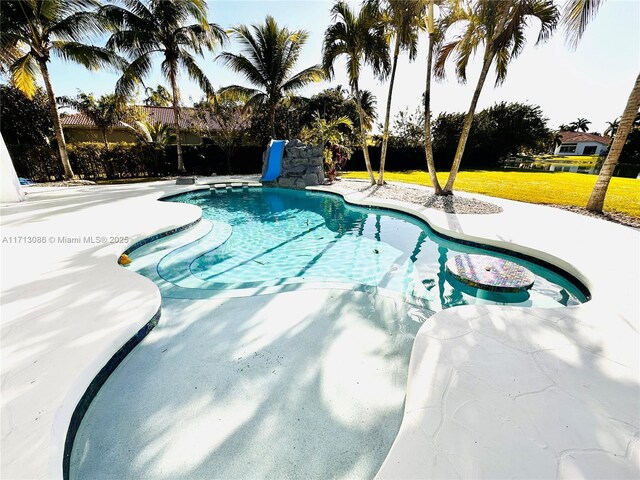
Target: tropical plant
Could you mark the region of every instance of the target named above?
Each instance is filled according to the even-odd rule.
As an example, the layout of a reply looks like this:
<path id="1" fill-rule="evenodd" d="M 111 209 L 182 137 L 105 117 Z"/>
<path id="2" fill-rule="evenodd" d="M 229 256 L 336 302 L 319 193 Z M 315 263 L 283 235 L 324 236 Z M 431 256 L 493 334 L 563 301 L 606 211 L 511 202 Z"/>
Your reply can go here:
<path id="1" fill-rule="evenodd" d="M 243 141 L 247 134 L 249 125 L 250 109 L 246 107 L 246 99 L 238 98 L 230 95 L 220 94 L 213 98 L 205 98 L 194 105 L 196 118 L 200 120 L 202 127 L 202 133 L 210 139 L 224 151 L 227 164 L 227 173 L 231 175 L 231 160 L 237 148 Z M 216 128 L 211 128 L 213 124 Z"/>
<path id="2" fill-rule="evenodd" d="M 471 6 L 458 10 L 456 21 L 462 21 L 466 26 L 459 37 L 452 41 L 443 45 L 439 52 L 435 67 L 436 76 L 444 78 L 446 61 L 455 53 L 456 73 L 461 82 L 466 81 L 466 71 L 469 60 L 480 45 L 484 44 L 484 50 L 481 70 L 468 112 L 465 119 L 451 170 L 442 194 L 451 194 L 454 182 L 458 173 L 479 97 L 491 66 L 495 60 L 496 85 L 500 85 L 506 78 L 509 63 L 521 53 L 526 43 L 525 30 L 532 17 L 540 21 L 539 33 L 536 44 L 546 41 L 551 35 L 558 23 L 559 13 L 552 0 L 504 0 L 499 2 L 491 0 L 479 0 Z"/>
<path id="3" fill-rule="evenodd" d="M 585 118 L 578 118 L 578 119 L 570 124 L 571 130 L 576 132 L 578 131 L 587 132 L 589 129 L 588 125 L 592 123 Z"/>
<path id="4" fill-rule="evenodd" d="M 363 104 L 363 96 L 359 86 L 360 75 L 363 64 L 368 64 L 372 67 L 374 74 L 380 77 L 386 77 L 390 68 L 390 62 L 385 33 L 385 26 L 377 6 L 372 2 L 366 2 L 357 14 L 343 1 L 337 1 L 332 8 L 332 23 L 325 32 L 323 48 L 323 67 L 329 78 L 333 77 L 335 60 L 343 55 L 347 57 L 346 67 L 350 86 L 356 102 L 360 123 L 360 139 L 364 157 L 371 184 L 376 182 L 371 166 L 367 141 L 367 120 L 364 115 Z"/>
<path id="5" fill-rule="evenodd" d="M 408 109 L 398 112 L 394 118 L 393 128 L 389 138 L 389 145 L 395 148 L 418 148 L 424 145 L 424 139 L 425 129 L 423 123 L 425 119 L 422 109 L 418 106 L 412 114 Z"/>
<path id="6" fill-rule="evenodd" d="M 560 124 L 558 128 L 561 132 L 563 131 L 574 132 L 576 131 L 576 127 L 572 124 Z"/>
<path id="7" fill-rule="evenodd" d="M 494 168 L 499 166 L 499 161 L 511 156 L 526 153 L 537 153 L 548 148 L 551 134 L 546 125 L 547 120 L 539 106 L 515 102 L 510 103 L 500 102 L 475 114 L 464 156 L 464 162 L 470 168 Z M 465 115 L 461 113 L 441 113 L 433 123 L 434 156 L 439 163 L 452 158 L 457 148 L 459 133 L 464 122 Z"/>
<path id="8" fill-rule="evenodd" d="M 116 94 L 123 98 L 132 94 L 134 89 L 151 72 L 154 57 L 162 55 L 161 71 L 171 86 L 178 162 L 178 172 L 185 172 L 180 131 L 181 99 L 178 79 L 181 68 L 185 70 L 190 78 L 194 80 L 207 95 L 214 95 L 214 90 L 209 80 L 196 62 L 194 55 L 202 56 L 204 49 L 213 50 L 215 44 L 224 42 L 226 34 L 222 28 L 207 20 L 207 4 L 202 0 L 144 1 L 136 0 L 124 0 L 124 7 L 116 5 L 105 5 L 99 10 L 116 30 L 107 41 L 107 47 L 123 52 L 130 61 L 116 85 Z M 196 23 L 188 24 L 193 19 Z"/>
<path id="9" fill-rule="evenodd" d="M 628 136 L 632 128 L 640 107 L 640 73 L 636 79 L 619 124 L 617 132 L 614 137 L 604 162 L 593 190 L 591 194 L 586 207 L 588 210 L 601 213 L 602 211 L 608 187 Z"/>
<path id="10" fill-rule="evenodd" d="M 91 93 L 86 93 L 80 92 L 74 97 L 63 96 L 58 98 L 58 103 L 62 106 L 72 108 L 85 115 L 92 121 L 101 132 L 105 149 L 109 149 L 108 137 L 107 135 L 110 130 L 122 122 L 131 123 L 135 120 L 144 120 L 141 110 L 129 106 L 125 103 L 120 101 L 115 94 L 107 94 L 97 98 Z"/>
<path id="11" fill-rule="evenodd" d="M 269 109 L 272 139 L 276 137 L 275 124 L 275 114 L 277 107 L 286 97 L 296 93 L 300 88 L 323 79 L 323 73 L 319 65 L 314 65 L 292 74 L 302 49 L 308 38 L 308 32 L 301 30 L 290 31 L 287 27 L 280 27 L 272 16 L 266 16 L 264 24 L 250 26 L 240 25 L 232 29 L 233 36 L 238 39 L 242 49 L 241 53 L 222 52 L 218 57 L 224 65 L 241 74 L 251 83 L 251 87 L 236 85 L 224 87 L 221 92 L 238 94 L 248 98 L 247 104 L 252 107 L 263 105 Z"/>
<path id="12" fill-rule="evenodd" d="M 312 126 L 303 128 L 300 135 L 302 142 L 318 145 L 325 147 L 328 144 L 342 144 L 344 140 L 344 129 L 351 131 L 353 127 L 353 122 L 346 116 L 339 117 L 335 119 L 328 120 L 323 118 L 317 112 L 313 115 L 314 119 Z"/>
<path id="13" fill-rule="evenodd" d="M 172 96 L 170 92 L 162 85 L 157 85 L 156 90 L 151 87 L 146 87 L 145 90 L 146 97 L 143 101 L 144 105 L 149 106 L 160 106 L 164 107 L 171 106 L 172 102 Z"/>
<path id="14" fill-rule="evenodd" d="M 37 88 L 32 98 L 27 98 L 22 91 L 11 85 L 0 84 L 0 130 L 10 152 L 13 145 L 36 146 L 49 146 L 50 138 L 54 136 L 52 118 L 47 95 L 41 87 Z"/>
<path id="15" fill-rule="evenodd" d="M 388 34 L 394 38 L 394 43 L 386 109 L 384 122 L 379 173 L 377 183 L 383 186 L 386 155 L 389 135 L 389 127 L 392 99 L 398 60 L 401 51 L 407 51 L 409 55 L 409 60 L 412 61 L 417 57 L 418 35 L 423 19 L 423 3 L 418 1 L 394 0 L 384 0 L 384 6 L 383 17 L 388 29 Z"/>
<path id="16" fill-rule="evenodd" d="M 362 121 L 366 131 L 370 131 L 377 117 L 376 107 L 377 99 L 370 90 L 360 90 L 360 101 L 358 105 L 357 98 L 352 97 L 353 102 L 355 103 L 356 107 L 359 105 L 362 118 L 358 117 L 357 121 Z"/>
<path id="17" fill-rule="evenodd" d="M 553 132 L 552 135 L 552 152 L 558 147 L 562 144 L 563 138 L 562 134 L 563 130 L 559 130 L 561 131 Z"/>
<path id="18" fill-rule="evenodd" d="M 360 123 L 357 105 L 354 97 L 341 86 L 333 88 L 328 88 L 309 98 L 300 108 L 300 123 L 302 127 L 312 127 L 315 121 L 315 115 L 319 114 L 324 120 L 331 121 L 343 117 L 349 118 L 353 125 L 353 129 L 340 128 L 343 135 L 343 145 L 352 145 L 360 143 Z M 376 117 L 376 99 L 368 90 L 361 91 L 362 103 L 366 129 L 370 130 Z"/>
<path id="19" fill-rule="evenodd" d="M 442 195 L 442 188 L 436 173 L 433 151 L 433 142 L 431 130 L 431 110 L 430 106 L 431 94 L 431 84 L 433 65 L 433 55 L 436 44 L 441 41 L 447 26 L 446 22 L 455 19 L 452 12 L 444 16 L 443 22 L 436 22 L 434 14 L 434 0 L 427 0 L 426 22 L 428 37 L 428 42 L 427 63 L 425 89 L 423 100 L 424 100 L 424 143 L 427 166 L 432 186 L 436 195 Z M 436 23 L 441 24 L 436 27 Z M 441 6 L 443 2 L 439 2 Z"/>
<path id="20" fill-rule="evenodd" d="M 620 122 L 620 118 L 617 118 L 610 122 L 605 122 L 607 123 L 607 127 L 604 132 L 604 136 L 609 136 L 614 137 L 616 134 L 619 127 Z"/>
<path id="21" fill-rule="evenodd" d="M 8 72 L 11 82 L 29 98 L 33 97 L 36 91 L 36 80 L 39 73 L 44 83 L 48 98 L 54 129 L 65 177 L 72 178 L 74 174 L 69 161 L 55 96 L 48 68 L 48 64 L 53 56 L 65 61 L 78 63 L 93 71 L 106 66 L 123 66 L 123 62 L 109 49 L 88 45 L 82 42 L 89 36 L 98 35 L 104 31 L 105 24 L 95 10 L 101 4 L 96 0 L 17 0 L 3 3 L 0 18 L 0 60 L 3 70 Z"/>
<path id="22" fill-rule="evenodd" d="M 166 146 L 173 142 L 176 140 L 176 136 L 171 126 L 163 123 L 157 122 L 155 123 L 148 120 L 136 120 L 129 124 L 125 123 L 137 137 L 141 144 L 152 144 L 158 146 Z"/>
<path id="23" fill-rule="evenodd" d="M 637 76 L 623 113 L 620 119 L 616 133 L 587 204 L 588 210 L 601 213 L 602 211 L 608 187 L 628 136 L 637 117 L 640 106 L 640 75 Z M 576 48 L 585 31 L 588 24 L 594 18 L 603 0 L 569 0 L 565 5 L 563 13 L 562 23 L 564 27 L 567 41 L 572 48 Z"/>

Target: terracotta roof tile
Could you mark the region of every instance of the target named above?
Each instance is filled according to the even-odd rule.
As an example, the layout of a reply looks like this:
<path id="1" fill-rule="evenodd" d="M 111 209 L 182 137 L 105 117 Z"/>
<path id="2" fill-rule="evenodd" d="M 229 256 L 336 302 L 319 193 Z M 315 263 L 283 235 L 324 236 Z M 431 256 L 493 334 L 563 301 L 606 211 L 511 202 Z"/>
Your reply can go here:
<path id="1" fill-rule="evenodd" d="M 147 113 L 149 122 L 155 124 L 167 124 L 172 125 L 174 120 L 173 107 L 143 106 L 137 106 Z M 184 106 L 181 111 L 180 128 L 187 130 L 205 127 L 204 122 L 195 116 L 195 109 Z M 83 113 L 76 113 L 62 116 L 61 121 L 63 127 L 74 126 L 95 126 L 94 122 Z M 209 128 L 214 130 L 218 128 L 218 123 L 214 117 L 209 117 Z"/>
<path id="2" fill-rule="evenodd" d="M 602 144 L 609 145 L 610 141 L 610 137 L 605 137 L 598 135 L 586 132 L 578 132 L 564 131 L 560 133 L 562 138 L 562 143 L 592 142 L 597 142 Z"/>

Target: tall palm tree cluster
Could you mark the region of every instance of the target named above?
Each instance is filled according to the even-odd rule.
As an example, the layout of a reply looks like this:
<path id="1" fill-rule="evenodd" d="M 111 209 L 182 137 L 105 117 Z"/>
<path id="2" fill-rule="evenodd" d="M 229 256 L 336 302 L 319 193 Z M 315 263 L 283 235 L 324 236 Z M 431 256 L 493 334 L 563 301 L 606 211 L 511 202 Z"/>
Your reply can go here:
<path id="1" fill-rule="evenodd" d="M 51 57 L 78 63 L 90 69 L 108 67 L 120 70 L 122 74 L 115 87 L 116 98 L 124 102 L 152 71 L 157 60 L 171 91 L 156 92 L 159 98 L 173 107 L 179 171 L 185 171 L 179 127 L 181 112 L 180 75 L 184 73 L 198 84 L 215 109 L 217 96 L 212 84 L 199 65 L 197 59 L 232 38 L 240 45 L 240 53 L 223 52 L 215 58 L 223 65 L 242 75 L 249 85 L 229 85 L 218 92 L 252 107 L 266 109 L 271 133 L 275 137 L 276 114 L 278 106 L 295 104 L 298 90 L 310 83 L 333 77 L 337 59 L 344 60 L 351 94 L 355 102 L 359 119 L 359 138 L 371 184 L 383 185 L 389 133 L 389 122 L 399 56 L 405 52 L 411 61 L 418 57 L 418 39 L 424 32 L 428 39 L 424 100 L 425 112 L 425 153 L 427 166 L 436 194 L 451 195 L 463 157 L 479 98 L 490 72 L 494 70 L 496 87 L 505 81 L 510 63 L 521 54 L 525 46 L 527 28 L 534 24 L 538 31 L 537 45 L 547 41 L 559 26 L 563 26 L 570 46 L 575 47 L 604 0 L 567 0 L 562 9 L 550 0 L 365 0 L 357 7 L 337 0 L 331 8 L 332 21 L 325 31 L 321 62 L 298 71 L 296 66 L 309 32 L 282 27 L 269 15 L 261 25 L 238 25 L 227 31 L 209 20 L 206 0 L 115 0 L 105 5 L 98 0 L 17 0 L 0 4 L 0 68 L 26 96 L 34 95 L 37 76 L 42 77 L 49 99 L 57 142 L 66 177 L 74 176 L 66 152 L 65 143 L 48 68 Z M 460 134 L 450 173 L 444 186 L 440 186 L 433 160 L 430 105 L 432 78 L 444 79 L 450 61 L 459 81 L 467 82 L 467 65 L 476 54 L 480 57 L 481 67 Z M 363 106 L 367 96 L 359 82 L 364 68 L 370 68 L 379 79 L 389 83 L 383 128 L 380 169 L 376 180 L 368 151 L 368 134 L 371 122 L 366 117 Z M 588 205 L 590 210 L 601 211 L 606 190 L 623 145 L 640 106 L 640 75 L 617 127 L 616 134 Z M 90 45 L 88 40 L 110 33 L 104 46 Z M 579 118 L 570 128 L 588 131 L 588 121 Z"/>

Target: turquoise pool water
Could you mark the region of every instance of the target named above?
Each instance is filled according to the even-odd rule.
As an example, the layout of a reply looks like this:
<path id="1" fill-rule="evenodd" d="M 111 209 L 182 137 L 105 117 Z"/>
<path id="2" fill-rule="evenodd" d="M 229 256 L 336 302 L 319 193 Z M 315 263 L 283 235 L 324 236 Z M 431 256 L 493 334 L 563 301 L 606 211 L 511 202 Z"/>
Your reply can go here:
<path id="1" fill-rule="evenodd" d="M 351 284 L 360 289 L 399 293 L 407 300 L 434 311 L 458 305 L 478 303 L 492 303 L 542 307 L 571 306 L 587 300 L 579 288 L 563 276 L 536 263 L 449 240 L 437 235 L 422 222 L 408 215 L 386 210 L 347 205 L 339 196 L 316 192 L 263 188 L 225 189 L 225 191 L 199 191 L 173 197 L 170 201 L 194 204 L 202 208 L 204 218 L 213 224 L 210 231 L 201 238 L 168 253 L 156 266 L 160 277 L 181 287 L 208 290 L 260 288 L 311 282 Z M 466 287 L 446 274 L 445 264 L 448 259 L 460 253 L 478 253 L 502 257 L 524 266 L 533 272 L 536 278 L 532 289 L 525 295 L 500 294 Z"/>
<path id="2" fill-rule="evenodd" d="M 445 261 L 460 253 L 500 254 L 450 241 L 434 234 L 422 221 L 391 211 L 350 206 L 336 195 L 290 190 L 251 188 L 220 192 L 198 191 L 167 200 L 200 205 L 205 220 L 182 232 L 149 243 L 134 251 L 130 268 L 156 281 L 162 294 L 162 316 L 156 328 L 126 357 L 99 391 L 82 420 L 70 457 L 70 479 L 135 478 L 170 480 L 200 478 L 374 478 L 391 447 L 402 422 L 409 363 L 415 335 L 429 315 L 444 308 L 471 303 L 503 303 L 552 307 L 575 304 L 585 300 L 578 287 L 562 276 L 539 265 L 506 255 L 499 255 L 524 266 L 535 274 L 535 283 L 526 298 L 493 294 L 458 285 L 445 271 Z"/>

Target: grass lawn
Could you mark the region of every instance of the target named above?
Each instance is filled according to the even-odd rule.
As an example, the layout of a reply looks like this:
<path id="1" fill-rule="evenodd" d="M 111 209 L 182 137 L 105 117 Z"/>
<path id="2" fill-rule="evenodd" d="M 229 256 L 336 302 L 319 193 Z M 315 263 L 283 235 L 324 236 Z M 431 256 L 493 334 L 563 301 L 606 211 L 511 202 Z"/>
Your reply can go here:
<path id="1" fill-rule="evenodd" d="M 597 179 L 596 175 L 562 172 L 493 171 L 460 171 L 453 189 L 532 203 L 568 205 L 585 207 L 590 194 Z M 640 180 L 614 177 L 610 184 L 604 206 L 605 211 L 617 211 L 640 219 Z M 428 173 L 424 171 L 411 171 L 407 172 L 385 172 L 385 180 L 396 181 L 431 186 Z M 344 172 L 342 176 L 346 178 L 368 178 L 367 172 Z M 441 186 L 446 183 L 448 173 L 437 173 Z"/>

